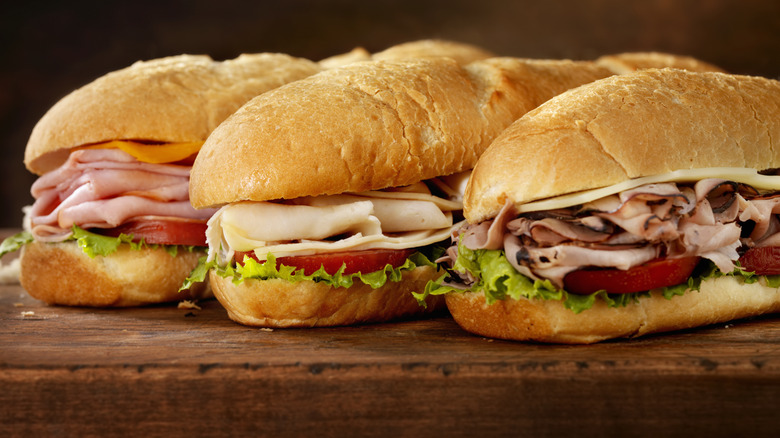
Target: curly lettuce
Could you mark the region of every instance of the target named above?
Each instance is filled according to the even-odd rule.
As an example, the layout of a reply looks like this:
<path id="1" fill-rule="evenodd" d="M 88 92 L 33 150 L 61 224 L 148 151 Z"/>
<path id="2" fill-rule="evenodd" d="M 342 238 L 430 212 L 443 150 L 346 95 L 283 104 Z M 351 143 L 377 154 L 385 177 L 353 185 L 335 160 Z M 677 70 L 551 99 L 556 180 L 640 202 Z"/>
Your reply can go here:
<path id="1" fill-rule="evenodd" d="M 327 273 L 322 267 L 310 275 L 305 275 L 304 270 L 282 264 L 277 266 L 276 259 L 272 254 L 268 254 L 268 259 L 263 262 L 259 262 L 249 256 L 245 256 L 242 264 L 219 266 L 215 260 L 208 261 L 203 256 L 179 290 L 189 289 L 194 283 L 205 281 L 206 276 L 211 269 L 224 278 L 231 278 L 236 285 L 247 279 L 267 280 L 272 279 L 280 279 L 292 282 L 311 281 L 320 282 L 333 287 L 350 287 L 357 281 L 364 283 L 375 289 L 384 285 L 388 282 L 400 282 L 404 272 L 413 270 L 418 267 L 425 266 L 436 267 L 435 258 L 418 251 L 414 253 L 400 266 L 395 268 L 388 264 L 382 269 L 374 272 L 345 274 L 346 265 L 342 264 L 341 268 L 333 274 Z"/>
<path id="2" fill-rule="evenodd" d="M 118 237 L 106 236 L 93 233 L 74 225 L 72 228 L 72 235 L 65 241 L 75 241 L 86 255 L 92 258 L 99 256 L 106 256 L 117 251 L 121 244 L 128 244 L 134 250 L 162 248 L 173 257 L 177 255 L 179 250 L 183 249 L 189 252 L 195 251 L 196 246 L 172 245 L 148 244 L 142 239 L 136 243 L 132 234 L 120 234 Z M 4 240 L 0 246 L 0 256 L 19 250 L 25 245 L 32 242 L 35 239 L 29 231 L 23 231 Z"/>

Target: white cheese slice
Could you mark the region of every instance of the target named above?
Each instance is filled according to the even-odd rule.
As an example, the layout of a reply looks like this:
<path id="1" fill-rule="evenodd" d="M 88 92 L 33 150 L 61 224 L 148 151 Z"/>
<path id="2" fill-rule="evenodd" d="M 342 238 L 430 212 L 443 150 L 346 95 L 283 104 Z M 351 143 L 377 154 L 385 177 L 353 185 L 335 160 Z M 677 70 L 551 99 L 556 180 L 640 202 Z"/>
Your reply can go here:
<path id="1" fill-rule="evenodd" d="M 710 178 L 715 178 L 747 184 L 759 190 L 780 190 L 780 176 L 774 175 L 760 175 L 756 169 L 740 168 L 702 168 L 700 169 L 684 169 L 662 174 L 632 179 L 614 185 L 535 201 L 520 205 L 516 209 L 518 213 L 558 209 L 587 203 L 611 195 L 647 184 L 669 182 L 693 182 Z"/>
<path id="2" fill-rule="evenodd" d="M 236 251 L 243 252 L 254 251 L 259 260 L 265 260 L 269 252 L 278 257 L 339 251 L 371 249 L 400 249 L 420 247 L 448 239 L 454 226 L 452 211 L 462 210 L 462 203 L 432 196 L 423 185 L 399 190 L 375 191 L 350 194 L 298 198 L 284 203 L 268 202 L 241 202 L 225 206 L 211 218 L 207 232 L 210 260 L 220 251 L 220 262 L 227 262 Z"/>

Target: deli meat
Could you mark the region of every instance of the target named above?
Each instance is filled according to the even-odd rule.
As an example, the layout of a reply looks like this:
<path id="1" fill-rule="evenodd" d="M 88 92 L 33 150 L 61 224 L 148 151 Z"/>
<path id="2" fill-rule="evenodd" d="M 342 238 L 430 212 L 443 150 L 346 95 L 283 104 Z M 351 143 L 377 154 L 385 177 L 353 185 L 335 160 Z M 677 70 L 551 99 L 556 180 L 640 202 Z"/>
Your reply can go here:
<path id="1" fill-rule="evenodd" d="M 780 221 L 776 218 L 780 210 L 780 194 L 761 195 L 750 186 L 717 179 L 706 179 L 693 184 L 649 184 L 602 198 L 595 201 L 561 210 L 515 214 L 511 204 L 506 204 L 495 220 L 470 226 L 460 231 L 462 244 L 470 249 L 503 249 L 509 261 L 520 273 L 534 279 L 548 279 L 559 287 L 563 287 L 563 278 L 570 272 L 589 266 L 622 269 L 628 269 L 659 257 L 676 258 L 699 256 L 710 260 L 723 272 L 733 272 L 740 248 L 780 244 Z M 447 253 L 448 259 L 454 259 L 456 252 L 451 249 Z"/>
<path id="2" fill-rule="evenodd" d="M 190 204 L 188 193 L 190 166 L 183 165 L 142 163 L 123 151 L 116 149 L 86 149 L 73 152 L 65 163 L 57 169 L 42 176 L 32 186 L 31 191 L 35 201 L 28 213 L 30 230 L 39 241 L 60 241 L 69 237 L 71 226 L 77 225 L 83 228 L 113 228 L 131 220 L 152 216 L 158 219 L 175 220 L 179 219 L 205 221 L 214 213 L 214 209 L 195 210 Z"/>

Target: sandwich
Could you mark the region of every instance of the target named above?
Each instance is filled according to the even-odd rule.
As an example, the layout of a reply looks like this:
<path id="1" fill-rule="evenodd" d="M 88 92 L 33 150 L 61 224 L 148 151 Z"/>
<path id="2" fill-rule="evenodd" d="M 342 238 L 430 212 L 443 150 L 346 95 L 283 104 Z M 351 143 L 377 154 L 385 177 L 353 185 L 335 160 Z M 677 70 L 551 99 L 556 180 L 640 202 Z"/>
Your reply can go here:
<path id="1" fill-rule="evenodd" d="M 415 60 L 358 62 L 326 71 L 257 96 L 212 132 L 196 159 L 191 173 L 190 200 L 195 208 L 219 208 L 207 224 L 208 258 L 194 271 L 184 287 L 208 278 L 216 296 L 232 320 L 245 325 L 265 327 L 331 326 L 384 321 L 442 310 L 443 300 L 436 296 L 420 307 L 412 294 L 440 275 L 434 262 L 461 217 L 461 196 L 468 173 L 489 143 L 514 120 L 559 92 L 611 75 L 610 71 L 591 62 L 491 58 L 460 66 L 454 59 L 439 57 Z"/>
<path id="2" fill-rule="evenodd" d="M 454 242 L 442 259 L 450 275 L 430 284 L 420 298 L 443 295 L 454 320 L 467 331 L 483 336 L 513 340 L 579 344 L 697 327 L 780 311 L 780 223 L 776 214 L 780 211 L 780 82 L 764 78 L 674 69 L 651 69 L 602 79 L 558 95 L 515 122 L 492 143 L 475 167 L 464 194 L 464 214 L 468 224 L 456 232 Z"/>
<path id="3" fill-rule="evenodd" d="M 33 297 L 51 304 L 82 306 L 132 306 L 201 297 L 209 293 L 206 284 L 179 293 L 178 288 L 204 253 L 206 221 L 214 211 L 194 209 L 189 202 L 189 176 L 192 163 L 209 132 L 244 103 L 262 92 L 321 71 L 321 67 L 311 61 L 280 54 L 251 54 L 218 63 L 207 56 L 182 55 L 136 63 L 126 68 L 106 75 L 64 97 L 52 107 L 34 127 L 25 152 L 25 166 L 39 177 L 31 187 L 35 202 L 27 211 L 23 233 L 3 242 L 4 253 L 21 248 L 20 283 Z"/>

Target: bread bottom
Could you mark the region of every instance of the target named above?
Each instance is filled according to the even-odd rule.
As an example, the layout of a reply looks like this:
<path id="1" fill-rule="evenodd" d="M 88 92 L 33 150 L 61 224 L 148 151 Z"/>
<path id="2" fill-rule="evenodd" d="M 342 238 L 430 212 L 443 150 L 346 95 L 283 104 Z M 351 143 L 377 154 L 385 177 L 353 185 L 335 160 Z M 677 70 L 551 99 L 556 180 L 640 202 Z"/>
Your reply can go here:
<path id="1" fill-rule="evenodd" d="M 511 340 L 574 344 L 587 344 L 614 338 L 642 336 L 648 334 L 696 327 L 780 311 L 780 289 L 768 287 L 763 280 L 748 285 L 739 277 L 724 276 L 703 282 L 699 291 L 688 291 L 684 294 L 668 300 L 658 291 L 651 291 L 651 296 L 640 298 L 639 302 L 625 307 L 610 308 L 599 299 L 592 308 L 577 314 L 567 309 L 558 301 L 533 299 L 502 300 L 490 305 L 486 304 L 483 292 L 450 293 L 445 295 L 447 306 L 456 322 L 465 330 L 482 336 Z"/>
<path id="2" fill-rule="evenodd" d="M 443 296 L 427 301 L 427 307 L 420 306 L 411 293 L 423 291 L 427 282 L 440 275 L 434 267 L 424 266 L 405 273 L 401 282 L 388 282 L 377 290 L 358 281 L 350 288 L 333 287 L 313 281 L 293 282 L 280 279 L 259 280 L 249 279 L 235 285 L 230 278 L 221 277 L 212 270 L 209 275 L 214 294 L 221 304 L 227 309 L 229 317 L 234 321 L 245 325 L 261 327 L 295 327 L 340 326 L 368 322 L 382 322 L 404 317 L 431 313 L 445 308 Z"/>
<path id="3" fill-rule="evenodd" d="M 180 251 L 175 258 L 162 248 L 134 250 L 127 245 L 121 245 L 117 251 L 107 256 L 98 256 L 90 259 L 75 242 L 49 243 L 33 242 L 24 246 L 21 253 L 21 263 L 20 282 L 30 295 L 49 304 L 76 306 L 103 307 L 126 307 L 208 297 L 211 293 L 207 283 L 196 284 L 191 290 L 178 292 L 179 287 L 197 264 L 198 258 L 206 253 L 199 251 L 190 252 Z"/>

